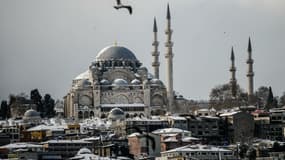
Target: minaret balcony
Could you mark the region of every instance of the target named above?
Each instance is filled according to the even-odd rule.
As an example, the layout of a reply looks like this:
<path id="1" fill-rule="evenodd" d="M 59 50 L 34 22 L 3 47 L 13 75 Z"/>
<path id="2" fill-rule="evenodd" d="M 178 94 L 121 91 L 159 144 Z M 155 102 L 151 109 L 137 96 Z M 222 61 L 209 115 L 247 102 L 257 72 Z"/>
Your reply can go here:
<path id="1" fill-rule="evenodd" d="M 253 77 L 254 76 L 254 72 L 249 72 L 247 75 L 247 77 Z"/>
<path id="2" fill-rule="evenodd" d="M 254 60 L 253 59 L 249 59 L 245 62 L 248 64 L 253 64 Z"/>
<path id="3" fill-rule="evenodd" d="M 233 66 L 232 69 L 231 67 L 229 71 L 231 72 L 235 72 L 236 70 L 235 66 L 234 68 Z"/>
<path id="4" fill-rule="evenodd" d="M 168 57 L 172 58 L 175 56 L 171 53 L 170 55 L 170 53 L 166 53 L 165 56 L 165 58 L 170 58 Z"/>
<path id="5" fill-rule="evenodd" d="M 165 34 L 172 34 L 173 32 L 173 30 L 171 29 L 166 29 L 165 32 Z"/>
<path id="6" fill-rule="evenodd" d="M 159 42 L 158 41 L 154 41 L 152 44 L 152 46 L 158 46 L 159 44 Z"/>
<path id="7" fill-rule="evenodd" d="M 169 41 L 170 42 L 165 42 L 165 46 L 168 47 L 172 47 L 173 46 L 173 42 Z"/>
<path id="8" fill-rule="evenodd" d="M 152 62 L 152 66 L 156 67 L 160 65 L 160 62 Z"/>
<path id="9" fill-rule="evenodd" d="M 152 54 L 152 56 L 159 56 L 160 54 L 161 53 L 157 51 L 153 51 Z"/>

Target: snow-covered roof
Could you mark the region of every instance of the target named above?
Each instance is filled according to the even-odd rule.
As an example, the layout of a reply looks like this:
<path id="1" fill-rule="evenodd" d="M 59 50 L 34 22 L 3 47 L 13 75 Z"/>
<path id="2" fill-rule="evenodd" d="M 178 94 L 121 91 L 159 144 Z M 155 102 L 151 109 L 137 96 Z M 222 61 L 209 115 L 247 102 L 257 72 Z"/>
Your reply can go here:
<path id="1" fill-rule="evenodd" d="M 127 118 L 126 121 L 142 121 L 146 122 L 144 121 L 153 122 L 159 122 L 166 121 L 167 123 L 167 120 L 166 119 L 162 119 L 152 118 L 152 119 L 145 117 L 134 117 L 130 118 Z"/>
<path id="2" fill-rule="evenodd" d="M 113 108 L 120 107 L 144 107 L 145 105 L 141 103 L 135 103 L 131 104 L 101 104 L 101 107 L 107 107 L 105 108 L 109 107 L 113 107 L 111 108 L 115 107 Z"/>
<path id="3" fill-rule="evenodd" d="M 177 148 L 163 152 L 161 153 L 181 152 L 233 152 L 230 150 L 226 149 L 213 146 L 207 145 L 203 145 L 197 144 L 195 145 L 189 145 Z"/>
<path id="4" fill-rule="evenodd" d="M 236 114 L 242 111 L 232 111 L 234 112 L 229 112 L 220 114 L 220 116 L 223 116 L 221 117 L 226 116 L 231 116 Z"/>
<path id="5" fill-rule="evenodd" d="M 177 142 L 179 141 L 175 138 L 177 137 L 169 137 L 165 139 L 164 138 L 163 142 Z"/>
<path id="6" fill-rule="evenodd" d="M 10 143 L 12 144 L 8 144 L 0 147 L 1 148 L 12 149 L 16 149 L 31 148 L 42 148 L 42 145 L 27 143 Z"/>
<path id="7" fill-rule="evenodd" d="M 169 116 L 170 119 L 177 120 L 186 120 L 186 118 L 185 117 L 175 116 Z"/>
<path id="8" fill-rule="evenodd" d="M 98 118 L 93 118 L 95 119 L 86 119 L 81 123 L 80 124 L 81 128 L 85 128 L 98 129 L 106 129 L 110 127 L 111 125 L 111 124 L 108 120 L 107 122 L 103 120 Z"/>
<path id="9" fill-rule="evenodd" d="M 62 130 L 67 129 L 67 126 L 65 125 L 48 125 L 42 124 L 37 126 L 27 129 L 29 130 L 26 130 L 30 132 L 35 131 L 46 131 L 50 130 L 54 131 L 58 131 Z"/>
<path id="10" fill-rule="evenodd" d="M 69 159 L 74 160 L 121 160 L 126 159 L 124 160 L 129 160 L 129 158 L 125 157 L 118 157 L 115 159 L 107 157 L 101 157 L 92 153 L 90 150 L 91 149 L 85 148 L 81 148 L 76 155 L 77 156 L 75 156 Z"/>
<path id="11" fill-rule="evenodd" d="M 100 158 L 100 156 L 92 154 L 79 154 L 81 155 L 77 155 L 69 159 L 72 160 L 91 160 L 89 159 L 94 160 L 99 160 Z"/>
<path id="12" fill-rule="evenodd" d="M 219 119 L 219 117 L 215 116 L 202 116 L 199 118 L 203 118 L 214 119 Z"/>
<path id="13" fill-rule="evenodd" d="M 177 128 L 165 128 L 163 129 L 159 129 L 152 132 L 153 133 L 158 134 L 162 134 L 177 133 L 192 133 L 190 131 L 184 130 Z"/>
<path id="14" fill-rule="evenodd" d="M 187 136 L 188 137 L 183 137 L 182 140 L 184 142 L 194 141 L 201 140 L 198 138 Z"/>
<path id="15" fill-rule="evenodd" d="M 134 133 L 133 133 L 127 136 L 130 137 L 136 137 L 142 135 L 140 133 L 136 132 Z"/>
<path id="16" fill-rule="evenodd" d="M 86 70 L 86 71 L 80 74 L 76 77 L 75 76 L 74 80 L 89 79 L 89 70 Z"/>
<path id="17" fill-rule="evenodd" d="M 87 137 L 89 138 L 84 138 L 80 140 L 87 141 L 96 141 L 100 140 L 100 137 Z"/>
<path id="18" fill-rule="evenodd" d="M 206 108 L 201 108 L 203 109 L 199 109 L 196 111 L 201 112 L 209 112 L 210 110 Z"/>
<path id="19" fill-rule="evenodd" d="M 87 143 L 92 143 L 87 141 L 81 140 L 48 140 L 50 141 L 42 142 L 42 144 L 57 143 L 65 143 L 63 144 L 70 143 L 80 143 L 78 144 L 82 143 L 86 144 Z"/>
<path id="20" fill-rule="evenodd" d="M 163 134 L 164 137 L 167 137 L 162 141 L 165 142 L 178 142 L 178 140 L 176 136 L 178 135 L 176 134 Z M 197 141 L 201 139 L 189 136 L 185 136 L 181 138 L 182 142 L 186 142 Z"/>

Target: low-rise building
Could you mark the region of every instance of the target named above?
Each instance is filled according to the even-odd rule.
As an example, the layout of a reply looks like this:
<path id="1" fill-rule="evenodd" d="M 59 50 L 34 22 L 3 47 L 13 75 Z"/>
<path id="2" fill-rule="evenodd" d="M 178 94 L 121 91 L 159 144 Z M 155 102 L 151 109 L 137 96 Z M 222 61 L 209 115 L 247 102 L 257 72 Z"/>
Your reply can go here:
<path id="1" fill-rule="evenodd" d="M 188 144 L 195 144 L 201 141 L 200 140 L 194 137 L 191 137 L 191 132 L 189 131 L 176 128 L 166 128 L 164 129 L 159 129 L 152 132 L 153 133 L 159 135 L 161 140 L 160 141 L 161 151 L 164 151 L 187 145 Z"/>
<path id="2" fill-rule="evenodd" d="M 266 138 L 272 140 L 280 141 L 284 141 L 285 139 L 285 108 L 274 108 L 269 110 L 270 116 L 270 125 L 268 126 L 266 132 L 267 130 Z"/>
<path id="3" fill-rule="evenodd" d="M 70 157 L 75 156 L 75 155 L 81 148 L 85 147 L 91 150 L 92 150 L 93 147 L 91 142 L 89 142 L 81 140 L 48 140 L 50 141 L 42 142 L 44 150 L 44 151 L 52 153 L 59 155 L 60 155 L 64 158 L 66 158 Z"/>
<path id="4" fill-rule="evenodd" d="M 125 125 L 126 123 L 127 134 L 132 134 L 130 133 L 138 132 L 137 130 L 141 130 L 139 132 L 151 132 L 158 129 L 167 128 L 169 127 L 169 124 L 167 120 L 160 119 L 156 118 L 148 119 L 150 118 L 141 117 L 143 118 L 137 117 L 133 118 L 130 118 L 126 119 Z"/>
<path id="5" fill-rule="evenodd" d="M 167 117 L 167 118 L 169 122 L 169 126 L 172 128 L 178 128 L 183 130 L 187 130 L 188 129 L 187 120 L 185 117 L 175 116 L 171 116 Z"/>
<path id="6" fill-rule="evenodd" d="M 150 133 L 146 133 L 142 134 L 138 133 L 134 133 L 128 136 L 129 149 L 130 153 L 130 154 L 134 155 L 135 158 L 140 158 L 145 156 L 150 157 L 154 157 L 159 156 L 161 151 L 160 140 L 160 136 L 156 134 Z"/>
<path id="7" fill-rule="evenodd" d="M 230 112 L 227 112 L 219 115 L 224 119 L 225 123 L 225 125 L 224 127 L 226 131 L 226 133 L 225 137 L 227 137 L 229 142 L 231 143 L 242 142 L 246 142 L 253 138 L 254 134 L 254 121 L 253 117 L 250 113 L 241 111 L 234 111 Z"/>
<path id="8" fill-rule="evenodd" d="M 213 144 L 220 145 L 223 143 L 225 134 L 224 123 L 224 122 L 220 117 L 212 116 L 202 116 L 198 117 L 190 116 L 191 117 L 187 117 L 188 125 L 188 130 L 191 131 L 192 135 L 193 136 L 202 139 L 205 143 L 209 144 Z"/>
<path id="9" fill-rule="evenodd" d="M 194 115 L 197 116 L 216 116 L 216 110 L 214 108 L 208 109 L 210 108 L 201 108 L 203 109 L 198 109 L 194 111 Z"/>
<path id="10" fill-rule="evenodd" d="M 269 112 L 268 112 L 264 110 L 256 110 L 250 113 L 253 115 L 255 127 L 254 132 L 254 137 L 260 138 L 264 139 L 267 138 L 269 126 L 270 124 L 270 119 Z"/>
<path id="11" fill-rule="evenodd" d="M 227 149 L 216 147 L 208 145 L 200 145 L 196 144 L 198 145 L 189 145 L 177 148 L 163 152 L 161 152 L 161 157 L 156 159 L 159 159 L 157 160 L 171 159 L 174 157 L 179 157 L 184 159 L 195 160 L 199 159 L 200 160 L 235 160 L 238 158 L 234 155 L 234 151 Z"/>

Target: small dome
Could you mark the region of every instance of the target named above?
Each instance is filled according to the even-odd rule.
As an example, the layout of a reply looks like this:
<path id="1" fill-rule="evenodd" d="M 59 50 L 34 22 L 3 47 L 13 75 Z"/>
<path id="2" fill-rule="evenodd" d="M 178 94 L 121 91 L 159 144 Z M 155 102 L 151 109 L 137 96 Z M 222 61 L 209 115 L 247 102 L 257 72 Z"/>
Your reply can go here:
<path id="1" fill-rule="evenodd" d="M 122 109 L 118 108 L 113 108 L 109 113 L 108 118 L 112 120 L 118 120 L 126 118 L 125 117 L 124 111 Z"/>
<path id="2" fill-rule="evenodd" d="M 150 82 L 151 84 L 158 85 L 163 85 L 163 82 L 161 80 L 157 79 L 151 79 Z"/>
<path id="3" fill-rule="evenodd" d="M 36 118 L 40 116 L 40 114 L 36 111 L 34 109 L 31 109 L 27 110 L 24 114 L 24 118 Z"/>
<path id="4" fill-rule="evenodd" d="M 142 84 L 141 83 L 141 81 L 137 79 L 135 79 L 131 81 L 131 84 L 136 85 Z"/>
<path id="5" fill-rule="evenodd" d="M 84 147 L 85 148 L 81 148 L 77 153 L 77 155 L 88 154 L 92 154 L 92 153 L 89 149 Z"/>
<path id="6" fill-rule="evenodd" d="M 116 79 L 113 81 L 113 85 L 118 86 L 127 86 L 128 84 L 128 82 L 126 80 L 122 79 Z"/>
<path id="7" fill-rule="evenodd" d="M 96 57 L 96 61 L 114 60 L 122 60 L 137 61 L 137 59 L 134 54 L 133 52 L 126 48 L 121 46 L 108 46 L 100 51 L 98 55 Z"/>
<path id="8" fill-rule="evenodd" d="M 108 80 L 104 79 L 103 78 L 100 82 L 101 85 L 110 85 L 110 82 Z"/>

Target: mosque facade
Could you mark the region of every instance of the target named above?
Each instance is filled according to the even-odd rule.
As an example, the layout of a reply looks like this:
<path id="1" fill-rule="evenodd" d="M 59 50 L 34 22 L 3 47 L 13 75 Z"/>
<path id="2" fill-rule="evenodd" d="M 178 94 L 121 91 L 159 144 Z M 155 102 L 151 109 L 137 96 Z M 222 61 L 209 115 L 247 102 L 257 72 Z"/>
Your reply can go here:
<path id="1" fill-rule="evenodd" d="M 156 78 L 154 78 L 136 57 L 134 53 L 128 49 L 122 46 L 115 46 L 109 46 L 101 50 L 96 57 L 95 61 L 90 65 L 88 70 L 77 76 L 72 82 L 72 87 L 69 93 L 65 97 L 65 112 L 67 117 L 74 117 L 79 119 L 92 117 L 93 116 L 97 116 L 101 117 L 105 115 L 115 108 L 119 108 L 129 115 L 142 115 L 147 116 L 158 111 L 166 111 L 167 105 L 167 93 L 166 88 L 162 81 Z"/>

